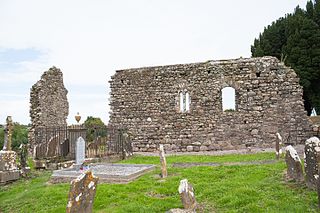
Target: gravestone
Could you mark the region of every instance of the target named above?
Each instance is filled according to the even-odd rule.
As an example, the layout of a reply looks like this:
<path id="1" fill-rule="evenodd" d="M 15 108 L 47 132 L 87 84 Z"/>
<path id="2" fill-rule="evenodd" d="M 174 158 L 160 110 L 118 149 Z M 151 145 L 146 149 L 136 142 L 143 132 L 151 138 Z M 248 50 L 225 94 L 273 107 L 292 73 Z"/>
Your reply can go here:
<path id="1" fill-rule="evenodd" d="M 276 133 L 277 138 L 276 143 L 276 159 L 278 159 L 279 161 L 280 157 L 280 156 L 282 153 L 281 144 L 282 146 L 282 138 L 280 134 L 281 133 Z"/>
<path id="2" fill-rule="evenodd" d="M 46 155 L 48 157 L 55 157 L 57 154 L 59 142 L 59 135 L 54 135 L 56 136 L 51 137 L 48 142 L 47 146 L 47 150 Z"/>
<path id="3" fill-rule="evenodd" d="M 161 171 L 161 176 L 162 178 L 166 178 L 167 176 L 167 166 L 164 150 L 164 148 L 162 144 L 160 144 L 159 148 L 160 152 L 159 155 L 160 155 Z"/>
<path id="4" fill-rule="evenodd" d="M 290 145 L 286 147 L 286 154 L 285 159 L 287 166 L 287 175 L 288 179 L 297 181 L 298 182 L 303 182 L 304 180 L 304 175 L 303 173 L 301 161 L 297 152 L 291 145 Z"/>
<path id="5" fill-rule="evenodd" d="M 76 165 L 80 165 L 84 163 L 85 159 L 85 140 L 81 137 L 79 137 L 76 142 Z"/>
<path id="6" fill-rule="evenodd" d="M 305 166 L 306 180 L 306 184 L 309 188 L 316 189 L 319 176 L 318 171 L 319 171 L 318 164 L 319 162 L 320 164 L 320 140 L 316 137 L 312 137 L 307 140 L 306 139 L 305 148 Z"/>
<path id="7" fill-rule="evenodd" d="M 91 213 L 92 209 L 98 181 L 98 178 L 94 176 L 90 170 L 82 174 L 71 182 L 71 187 L 69 192 L 69 196 L 66 211 L 68 213 Z"/>
<path id="8" fill-rule="evenodd" d="M 196 202 L 195 197 L 194 190 L 191 184 L 189 184 L 187 179 L 184 179 L 180 181 L 179 189 L 178 189 L 184 209 L 192 211 L 195 211 L 197 203 L 196 205 Z"/>
<path id="9" fill-rule="evenodd" d="M 11 116 L 8 116 L 6 120 L 6 126 L 4 130 L 5 134 L 4 135 L 4 145 L 3 150 L 0 151 L 0 184 L 19 179 L 19 175 L 20 173 L 17 166 L 16 161 L 17 153 L 11 150 L 11 144 L 13 129 L 13 124 Z"/>

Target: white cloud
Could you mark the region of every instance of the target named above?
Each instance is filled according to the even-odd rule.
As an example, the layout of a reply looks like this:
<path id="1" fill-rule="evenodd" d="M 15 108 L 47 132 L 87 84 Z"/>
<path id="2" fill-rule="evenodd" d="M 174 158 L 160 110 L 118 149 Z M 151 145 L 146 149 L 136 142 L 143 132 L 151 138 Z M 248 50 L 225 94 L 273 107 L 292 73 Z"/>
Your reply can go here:
<path id="1" fill-rule="evenodd" d="M 43 71 L 47 70 L 54 65 L 63 71 L 65 85 L 69 91 L 70 107 L 70 116 L 73 117 L 75 112 L 79 110 L 91 115 L 108 115 L 107 101 L 108 97 L 107 89 L 110 76 L 118 69 L 135 67 L 204 61 L 211 59 L 220 59 L 244 57 L 250 57 L 250 46 L 264 27 L 285 14 L 292 11 L 297 4 L 305 7 L 306 1 L 279 1 L 275 0 L 263 1 L 248 0 L 238 1 L 181 0 L 173 1 L 166 0 L 160 1 L 141 0 L 135 1 L 123 0 L 97 1 L 73 0 L 64 1 L 60 0 L 51 1 L 35 0 L 24 1 L 20 0 L 3 0 L 0 4 L 0 48 L 14 48 L 18 49 L 33 48 L 43 52 L 43 56 L 35 60 L 21 62 L 16 70 L 7 69 L 1 70 L 0 91 L 7 91 L 7 87 L 16 94 L 22 94 L 28 98 L 29 89 L 40 77 Z M 96 93 L 92 88 L 96 86 L 100 86 L 99 96 L 95 100 L 92 113 L 88 113 L 89 105 L 88 97 L 83 96 L 81 101 L 73 97 L 79 95 L 76 89 L 80 86 Z M 27 103 L 16 107 L 15 115 L 25 122 L 28 120 Z M 1 114 L 6 112 L 6 99 L 0 96 L 5 105 L 0 105 Z M 17 88 L 12 88 L 13 83 Z"/>

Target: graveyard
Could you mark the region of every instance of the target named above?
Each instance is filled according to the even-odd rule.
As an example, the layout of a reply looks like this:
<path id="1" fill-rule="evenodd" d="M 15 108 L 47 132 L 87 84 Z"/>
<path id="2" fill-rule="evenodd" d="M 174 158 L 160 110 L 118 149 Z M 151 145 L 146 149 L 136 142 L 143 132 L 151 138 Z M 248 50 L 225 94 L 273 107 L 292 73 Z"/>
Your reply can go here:
<path id="1" fill-rule="evenodd" d="M 317 196 L 315 191 L 311 191 L 295 182 L 286 182 L 283 177 L 286 166 L 283 158 L 279 161 L 269 164 L 256 165 L 210 166 L 198 166 L 185 168 L 173 167 L 173 163 L 204 163 L 213 162 L 217 163 L 230 162 L 242 162 L 274 160 L 276 154 L 268 152 L 258 154 L 211 156 L 192 156 L 188 155 L 178 156 L 167 156 L 168 177 L 163 180 L 160 176 L 161 171 L 159 157 L 153 156 L 136 156 L 120 163 L 133 164 L 151 164 L 156 165 L 156 169 L 127 184 L 118 184 L 98 183 L 95 200 L 93 206 L 93 212 L 164 212 L 174 208 L 182 208 L 182 206 L 178 192 L 179 181 L 185 177 L 193 184 L 199 208 L 198 212 L 259 212 L 263 211 L 270 212 L 317 212 Z M 0 188 L 0 202 L 3 212 L 64 212 L 66 208 L 70 183 L 53 184 L 49 183 L 51 172 L 36 171 L 28 178 Z"/>
<path id="2" fill-rule="evenodd" d="M 200 4 L 194 1 L 178 2 L 122 2 L 66 3 L 43 4 L 39 2 L 19 3 L 20 10 L 7 1 L 0 9 L 4 25 L 0 41 L 0 57 L 1 83 L 0 114 L 0 213 L 43 212 L 91 213 L 95 212 L 128 213 L 154 213 L 286 212 L 320 212 L 320 43 L 320 0 L 308 0 L 304 10 L 299 2 L 293 12 L 274 20 L 286 10 L 290 1 L 253 4 L 246 1 L 228 3 L 204 1 Z M 248 36 L 258 35 L 250 46 L 246 41 Z M 273 21 L 259 33 L 258 25 L 269 23 L 268 19 Z M 244 45 L 251 54 L 244 53 Z"/>
<path id="3" fill-rule="evenodd" d="M 223 110 L 215 120 L 201 114 L 202 103 L 193 99 L 192 103 L 186 98 L 188 93 L 184 90 L 171 103 L 174 119 L 187 126 L 173 124 L 169 131 L 168 126 L 155 122 L 172 115 L 163 113 L 161 104 L 135 113 L 136 119 L 132 119 L 132 115 L 127 106 L 114 104 L 123 98 L 120 90 L 112 85 L 112 107 L 110 124 L 88 125 L 81 123 L 81 114 L 75 114 L 76 124 L 68 125 L 66 121 L 69 103 L 66 95 L 68 91 L 63 84 L 63 75 L 60 69 L 53 67 L 44 73 L 39 81 L 32 86 L 30 94 L 30 110 L 31 124 L 28 128 L 28 143 L 12 149 L 12 136 L 14 132 L 14 123 L 11 116 L 7 117 L 4 127 L 4 144 L 0 154 L 0 212 L 168 212 L 319 212 L 320 198 L 319 162 L 320 157 L 319 124 L 316 115 L 311 119 L 305 115 L 302 105 L 302 91 L 292 70 L 286 67 L 275 58 L 265 57 L 254 59 L 241 59 L 183 66 L 190 74 L 189 66 L 208 69 L 207 73 L 214 72 L 222 66 L 234 66 L 241 73 L 257 69 L 275 73 L 270 74 L 273 78 L 283 72 L 287 74 L 286 81 L 295 83 L 296 93 L 287 93 L 287 87 L 279 83 L 276 97 L 266 97 L 264 108 L 254 106 L 250 115 L 243 110 L 240 103 L 235 111 L 224 111 L 219 103 L 217 110 Z M 223 84 L 238 87 L 235 81 L 226 77 Z M 250 89 L 245 89 L 242 94 L 238 92 L 238 98 L 247 97 Z M 280 119 L 276 114 L 269 116 L 271 112 L 287 114 Z M 223 126 L 216 131 L 213 125 L 219 123 Z M 190 129 L 189 125 L 198 126 L 201 121 L 201 128 Z M 286 111 L 293 108 L 292 104 L 297 104 L 295 111 Z M 244 106 L 261 103 L 245 102 Z M 250 82 L 261 76 L 254 74 Z M 177 69 L 169 66 L 162 69 Z M 132 107 L 135 99 L 128 104 Z M 238 128 L 236 132 L 229 127 Z M 275 67 L 268 68 L 273 62 Z M 243 69 L 243 65 L 251 67 Z M 143 69 L 157 69 L 148 67 Z M 178 107 L 184 105 L 182 110 Z"/>

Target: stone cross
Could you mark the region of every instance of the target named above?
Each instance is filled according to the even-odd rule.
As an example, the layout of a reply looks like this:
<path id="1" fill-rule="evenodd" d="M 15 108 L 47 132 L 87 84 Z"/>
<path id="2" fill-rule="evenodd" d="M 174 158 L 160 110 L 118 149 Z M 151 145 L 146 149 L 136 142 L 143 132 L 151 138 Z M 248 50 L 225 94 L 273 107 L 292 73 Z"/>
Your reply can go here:
<path id="1" fill-rule="evenodd" d="M 10 151 L 12 150 L 11 143 L 12 145 L 12 141 L 13 125 L 12 118 L 11 116 L 7 116 L 6 122 L 6 126 L 4 132 L 4 143 L 3 150 L 6 151 Z"/>
<path id="2" fill-rule="evenodd" d="M 184 179 L 180 181 L 179 189 L 178 189 L 184 209 L 191 211 L 195 211 L 197 203 L 196 205 L 196 202 L 195 197 L 194 190 L 191 184 L 189 184 L 187 179 Z"/>
<path id="3" fill-rule="evenodd" d="M 161 171 L 161 176 L 162 178 L 166 178 L 167 176 L 167 166 L 164 150 L 164 148 L 162 144 L 160 144 L 159 148 L 160 152 L 159 155 L 160 155 Z"/>
<path id="4" fill-rule="evenodd" d="M 310 188 L 315 189 L 317 188 L 317 184 L 319 177 L 318 171 L 319 171 L 318 165 L 320 162 L 320 140 L 316 137 L 312 137 L 305 141 L 305 164 L 304 162 L 306 177 L 306 185 Z"/>
<path id="5" fill-rule="evenodd" d="M 286 150 L 285 160 L 287 165 L 287 177 L 290 179 L 292 179 L 298 182 L 303 182 L 304 180 L 304 175 L 303 173 L 301 161 L 297 152 L 290 144 L 289 146 L 287 146 L 285 150 Z"/>
<path id="6" fill-rule="evenodd" d="M 276 146 L 276 159 L 279 160 L 280 158 L 281 153 L 282 155 L 282 149 L 280 147 L 282 144 L 282 138 L 280 134 L 280 133 L 277 132 L 276 135 L 277 135 Z"/>
<path id="7" fill-rule="evenodd" d="M 85 140 L 81 137 L 79 137 L 76 142 L 76 165 L 80 165 L 84 163 L 85 159 Z"/>
<path id="8" fill-rule="evenodd" d="M 97 186 L 98 181 L 98 177 L 95 177 L 90 170 L 82 174 L 71 182 L 71 187 L 69 192 L 69 196 L 66 211 L 68 213 L 91 213 L 92 211 L 93 204 Z"/>

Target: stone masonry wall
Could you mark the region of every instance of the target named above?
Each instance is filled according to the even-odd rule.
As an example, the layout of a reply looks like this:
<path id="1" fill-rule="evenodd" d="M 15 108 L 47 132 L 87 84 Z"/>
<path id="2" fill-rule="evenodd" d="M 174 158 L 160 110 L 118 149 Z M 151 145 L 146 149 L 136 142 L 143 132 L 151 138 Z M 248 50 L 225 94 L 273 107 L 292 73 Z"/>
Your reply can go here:
<path id="1" fill-rule="evenodd" d="M 302 87 L 298 84 L 299 80 L 294 71 L 273 57 L 210 61 L 201 63 L 183 64 L 122 70 L 116 71 L 110 82 L 111 89 L 110 106 L 110 125 L 128 128 L 133 136 L 134 151 L 155 151 L 159 143 L 165 144 L 165 150 L 184 151 L 196 151 L 237 149 L 249 147 L 274 147 L 277 131 L 292 144 L 303 143 L 310 131 L 310 124 L 303 106 Z M 236 111 L 223 111 L 221 89 L 229 86 L 235 88 Z M 179 102 L 180 92 L 188 93 L 190 97 L 190 109 L 186 112 L 180 112 Z"/>
<path id="2" fill-rule="evenodd" d="M 29 134 L 29 142 L 32 146 L 34 143 L 34 129 L 38 127 L 51 127 L 66 126 L 67 124 L 66 120 L 69 112 L 69 106 L 67 96 L 68 91 L 64 86 L 63 79 L 63 75 L 60 69 L 53 67 L 48 70 L 49 71 L 44 72 L 40 79 L 37 83 L 32 86 L 30 94 L 30 106 L 31 128 Z"/>

